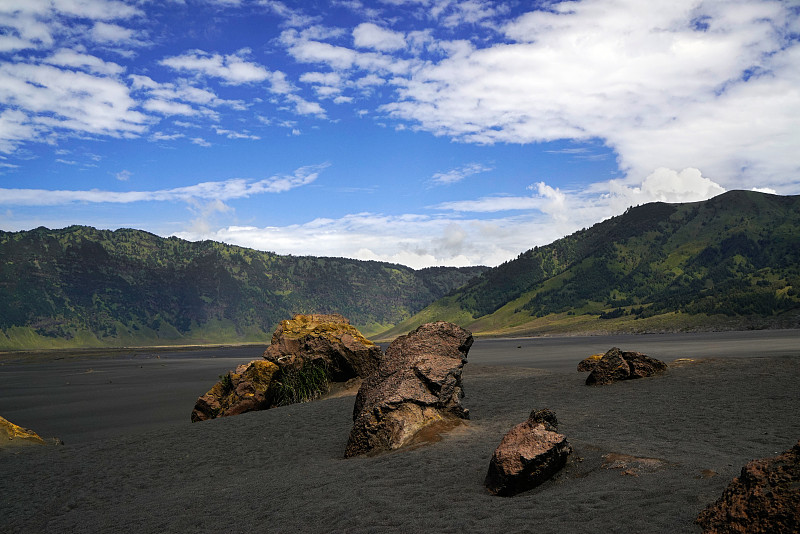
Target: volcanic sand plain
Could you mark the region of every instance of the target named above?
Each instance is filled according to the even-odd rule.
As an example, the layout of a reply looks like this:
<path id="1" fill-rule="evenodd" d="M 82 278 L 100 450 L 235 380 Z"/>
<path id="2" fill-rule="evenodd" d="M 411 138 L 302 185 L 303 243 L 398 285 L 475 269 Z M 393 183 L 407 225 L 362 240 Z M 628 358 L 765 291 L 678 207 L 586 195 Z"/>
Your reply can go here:
<path id="1" fill-rule="evenodd" d="M 261 355 L 265 347 L 252 346 L 195 350 L 134 350 L 80 354 L 0 354 L 0 415 L 47 438 L 59 437 L 65 444 L 0 449 L 0 532 L 499 532 L 700 532 L 693 520 L 701 509 L 715 500 L 748 460 L 776 455 L 800 440 L 800 330 L 475 340 L 464 369 L 465 406 L 471 411 L 471 420 L 433 442 L 377 456 L 342 458 L 352 421 L 353 395 L 343 396 L 193 424 L 189 419 L 194 402 L 226 371 Z M 526 419 L 531 409 L 552 409 L 574 450 L 565 469 L 540 487 L 511 498 L 490 496 L 482 486 L 491 454 L 507 430 Z M 584 357 L 616 346 L 664 360 L 671 368 L 661 376 L 589 388 L 575 366 Z"/>

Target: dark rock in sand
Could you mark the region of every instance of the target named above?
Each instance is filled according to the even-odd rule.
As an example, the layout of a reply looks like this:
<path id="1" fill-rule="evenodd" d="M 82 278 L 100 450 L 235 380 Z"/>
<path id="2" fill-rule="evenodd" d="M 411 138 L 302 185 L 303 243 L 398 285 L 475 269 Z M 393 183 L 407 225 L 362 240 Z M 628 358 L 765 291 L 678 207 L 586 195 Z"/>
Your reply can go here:
<path id="1" fill-rule="evenodd" d="M 273 334 L 271 344 L 264 354 L 264 358 L 276 364 L 282 369 L 289 367 L 298 370 L 309 363 L 324 367 L 329 372 L 332 381 L 343 382 L 358 377 L 364 378 L 377 369 L 383 357 L 380 347 L 368 340 L 343 316 L 336 314 L 312 314 L 310 315 L 296 315 L 290 320 L 284 320 Z"/>
<path id="2" fill-rule="evenodd" d="M 750 461 L 742 469 L 740 476 L 734 479 L 725 490 L 720 499 L 700 512 L 696 520 L 705 533 L 787 534 L 800 532 L 800 441 L 790 449 L 777 457 Z"/>
<path id="3" fill-rule="evenodd" d="M 21 427 L 11 422 L 0 416 L 0 447 L 37 444 L 44 445 L 45 441 L 34 431 Z"/>
<path id="4" fill-rule="evenodd" d="M 461 376 L 468 352 L 474 340 L 470 332 L 454 324 L 441 321 L 422 325 L 414 331 L 398 338 L 389 346 L 380 367 L 363 382 L 355 401 L 353 417 L 354 421 L 345 453 L 345 457 L 400 448 L 412 442 L 415 436 L 424 429 L 428 435 L 437 429 L 444 430 L 469 417 L 468 411 L 459 404 L 463 393 Z"/>
<path id="5" fill-rule="evenodd" d="M 565 437 L 557 432 L 557 419 L 552 411 L 545 409 L 531 412 L 528 420 L 513 427 L 503 438 L 492 456 L 484 484 L 491 494 L 502 496 L 512 496 L 531 489 L 546 481 L 566 465 L 567 456 L 573 451 Z"/>
<path id="6" fill-rule="evenodd" d="M 651 376 L 667 370 L 667 365 L 661 361 L 638 352 L 622 351 L 618 348 L 614 347 L 602 356 L 591 369 L 591 373 L 586 380 L 586 385 L 608 385 L 615 381 L 641 378 Z M 590 365 L 586 364 L 583 369 L 579 366 L 579 370 L 587 370 Z"/>
<path id="7" fill-rule="evenodd" d="M 204 395 L 198 399 L 191 416 L 192 423 L 218 417 L 236 415 L 250 411 L 261 410 L 269 407 L 269 390 L 273 377 L 279 370 L 278 366 L 271 362 L 263 360 L 255 360 L 239 366 L 233 372 L 229 372 Z"/>

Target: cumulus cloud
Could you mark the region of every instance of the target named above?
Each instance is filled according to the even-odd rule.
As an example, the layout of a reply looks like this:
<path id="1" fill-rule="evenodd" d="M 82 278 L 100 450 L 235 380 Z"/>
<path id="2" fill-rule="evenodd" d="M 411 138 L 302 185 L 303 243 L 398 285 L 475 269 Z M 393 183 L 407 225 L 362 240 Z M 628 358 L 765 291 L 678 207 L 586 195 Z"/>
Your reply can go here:
<path id="1" fill-rule="evenodd" d="M 398 50 L 406 47 L 406 42 L 403 33 L 394 31 L 368 22 L 357 25 L 352 32 L 355 46 L 359 48 L 368 48 L 376 50 L 389 52 Z"/>
<path id="2" fill-rule="evenodd" d="M 184 54 L 163 59 L 158 63 L 176 70 L 206 76 L 210 76 L 223 79 L 226 83 L 240 84 L 264 81 L 272 77 L 273 73 L 257 63 L 246 61 L 243 56 L 247 54 L 248 50 L 241 51 L 237 54 L 222 55 L 209 53 L 201 50 L 195 50 Z"/>
<path id="3" fill-rule="evenodd" d="M 422 129 L 474 143 L 528 143 L 564 139 L 601 139 L 618 152 L 620 167 L 632 177 L 642 177 L 660 167 L 681 169 L 694 166 L 723 179 L 733 187 L 761 178 L 793 182 L 800 168 L 793 155 L 800 144 L 800 95 L 797 91 L 800 44 L 789 36 L 798 16 L 786 3 L 767 0 L 737 0 L 725 3 L 678 0 L 657 8 L 634 0 L 596 0 L 552 4 L 545 10 L 528 12 L 502 28 L 510 42 L 483 47 L 465 46 L 445 59 L 418 67 L 408 76 L 393 79 L 401 98 L 381 108 L 396 118 L 416 123 Z"/>
<path id="4" fill-rule="evenodd" d="M 6 115 L 10 128 L 0 130 L 0 145 L 5 146 L 7 151 L 14 149 L 21 140 L 31 138 L 37 133 L 61 130 L 118 137 L 128 134 L 140 134 L 146 129 L 147 117 L 136 109 L 136 102 L 131 98 L 128 87 L 115 78 L 78 71 L 60 69 L 54 66 L 22 63 L 7 63 L 0 65 L 0 102 L 15 109 L 14 115 Z"/>
<path id="5" fill-rule="evenodd" d="M 134 30 L 116 24 L 99 21 L 93 25 L 91 32 L 91 36 L 94 41 L 101 44 L 110 45 L 141 46 L 149 44 L 143 37 L 142 32 Z"/>
<path id="6" fill-rule="evenodd" d="M 656 201 L 672 203 L 693 202 L 707 199 L 725 192 L 723 187 L 709 179 L 702 176 L 700 170 L 693 168 L 688 168 L 678 172 L 674 170 L 665 168 L 659 168 L 645 178 L 639 187 L 628 187 L 615 181 L 610 183 L 610 192 L 626 199 L 631 204 L 637 204 Z"/>
<path id="7" fill-rule="evenodd" d="M 416 268 L 439 265 L 498 264 L 510 257 L 509 240 L 513 240 L 514 228 L 490 222 L 474 220 L 466 221 L 415 215 L 392 216 L 369 213 L 357 213 L 334 219 L 316 219 L 307 223 L 279 227 L 229 226 L 209 233 L 181 232 L 174 234 L 188 240 L 211 239 L 253 248 L 272 251 L 282 254 L 333 256 L 401 263 Z"/>

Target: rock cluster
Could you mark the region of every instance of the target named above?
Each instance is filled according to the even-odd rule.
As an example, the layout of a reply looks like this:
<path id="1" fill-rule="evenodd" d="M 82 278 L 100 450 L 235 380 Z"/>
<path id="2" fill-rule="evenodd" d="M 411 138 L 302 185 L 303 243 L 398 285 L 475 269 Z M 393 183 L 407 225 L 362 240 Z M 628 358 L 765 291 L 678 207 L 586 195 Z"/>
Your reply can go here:
<path id="1" fill-rule="evenodd" d="M 740 476 L 734 479 L 725 490 L 720 499 L 700 512 L 696 520 L 705 533 L 718 533 L 741 532 L 759 534 L 800 533 L 800 441 L 790 449 L 777 457 L 750 461 L 742 469 Z"/>
<path id="2" fill-rule="evenodd" d="M 345 457 L 396 449 L 409 444 L 421 430 L 434 431 L 438 428 L 451 428 L 453 423 L 469 417 L 468 411 L 461 406 L 460 400 L 463 395 L 462 372 L 473 338 L 470 332 L 454 324 L 441 321 L 422 325 L 414 331 L 398 338 L 389 346 L 379 368 L 363 382 L 355 401 L 353 416 L 354 422 L 345 451 Z"/>
<path id="3" fill-rule="evenodd" d="M 615 347 L 604 354 L 601 358 L 597 359 L 593 356 L 582 361 L 578 367 L 578 371 L 591 371 L 586 380 L 586 385 L 607 385 L 616 381 L 640 378 L 651 376 L 667 370 L 667 365 L 661 361 L 638 352 L 623 351 Z"/>
<path id="4" fill-rule="evenodd" d="M 271 344 L 265 352 L 262 360 L 255 360 L 239 366 L 233 371 L 221 376 L 221 380 L 196 402 L 191 418 L 193 422 L 270 408 L 279 405 L 313 398 L 332 381 L 343 382 L 355 378 L 364 378 L 377 368 L 382 359 L 381 349 L 366 338 L 342 316 L 337 314 L 326 315 L 315 314 L 311 315 L 295 315 L 293 319 L 283 321 L 273 334 Z"/>
<path id="5" fill-rule="evenodd" d="M 555 414 L 547 409 L 538 411 L 534 410 L 526 421 L 515 426 L 504 436 L 493 454 L 484 483 L 490 493 L 500 496 L 511 496 L 532 489 L 550 478 L 564 466 L 572 449 L 565 437 L 557 432 L 558 423 Z"/>

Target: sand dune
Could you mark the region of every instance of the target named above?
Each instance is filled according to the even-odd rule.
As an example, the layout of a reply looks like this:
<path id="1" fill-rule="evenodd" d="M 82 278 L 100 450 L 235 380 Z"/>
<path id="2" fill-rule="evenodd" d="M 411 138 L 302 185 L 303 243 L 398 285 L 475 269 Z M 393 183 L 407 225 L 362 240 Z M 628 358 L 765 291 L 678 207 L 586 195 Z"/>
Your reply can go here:
<path id="1" fill-rule="evenodd" d="M 188 421 L 192 404 L 222 372 L 250 356 L 227 358 L 225 352 L 146 356 L 59 360 L 42 363 L 0 360 L 0 414 L 45 436 L 57 435 L 66 441 L 64 446 L 14 448 L 0 452 L 0 532 L 16 532 L 700 532 L 692 522 L 699 510 L 715 499 L 747 460 L 778 454 L 800 438 L 797 388 L 800 378 L 800 332 L 779 332 L 660 337 L 582 338 L 476 341 L 464 374 L 470 422 L 432 444 L 369 458 L 341 458 L 350 428 L 353 397 L 341 397 L 193 424 Z M 493 451 L 503 434 L 535 408 L 552 408 L 575 451 L 566 469 L 548 483 L 511 499 L 490 496 L 481 485 Z M 691 356 L 696 361 L 674 366 L 663 376 L 600 387 L 584 387 L 585 374 L 575 372 L 576 356 L 609 349 L 611 343 L 670 361 Z"/>

